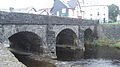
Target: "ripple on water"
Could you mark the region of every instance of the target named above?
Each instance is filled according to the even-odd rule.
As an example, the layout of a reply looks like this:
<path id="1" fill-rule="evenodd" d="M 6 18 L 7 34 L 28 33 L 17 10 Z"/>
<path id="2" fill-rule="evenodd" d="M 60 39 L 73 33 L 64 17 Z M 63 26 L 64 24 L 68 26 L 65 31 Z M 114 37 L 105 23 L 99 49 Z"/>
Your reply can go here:
<path id="1" fill-rule="evenodd" d="M 118 60 L 113 60 L 99 59 L 86 59 L 84 60 L 85 59 L 78 61 L 64 62 L 59 62 L 55 65 L 57 65 L 57 67 L 120 67 L 120 61 Z"/>

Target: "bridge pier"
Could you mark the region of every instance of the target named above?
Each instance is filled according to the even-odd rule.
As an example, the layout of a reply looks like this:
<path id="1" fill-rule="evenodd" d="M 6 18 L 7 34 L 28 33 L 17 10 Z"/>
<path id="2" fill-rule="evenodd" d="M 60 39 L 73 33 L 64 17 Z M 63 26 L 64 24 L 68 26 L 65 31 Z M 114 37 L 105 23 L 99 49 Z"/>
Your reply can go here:
<path id="1" fill-rule="evenodd" d="M 84 30 L 81 29 L 79 25 L 79 37 L 78 37 L 80 41 L 79 44 L 79 45 L 83 51 L 85 51 L 84 40 Z"/>
<path id="2" fill-rule="evenodd" d="M 52 58 L 57 58 L 56 53 L 56 43 L 55 32 L 51 30 L 54 28 L 50 25 L 47 25 L 47 29 L 46 33 L 47 31 L 46 40 L 48 49 L 48 53 L 51 57 Z"/>

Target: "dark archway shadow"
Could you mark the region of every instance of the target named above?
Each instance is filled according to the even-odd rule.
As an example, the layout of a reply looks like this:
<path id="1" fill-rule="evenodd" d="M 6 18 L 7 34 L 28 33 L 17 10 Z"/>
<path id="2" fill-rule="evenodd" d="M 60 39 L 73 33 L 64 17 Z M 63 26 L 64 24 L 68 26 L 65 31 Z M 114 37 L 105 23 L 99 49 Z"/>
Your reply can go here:
<path id="1" fill-rule="evenodd" d="M 75 42 L 76 38 L 77 40 L 77 35 L 76 34 L 73 30 L 69 29 L 65 29 L 63 30 L 57 35 L 56 42 L 56 53 L 58 61 L 59 60 L 63 60 L 61 61 L 66 60 L 75 60 L 79 58 L 80 56 L 80 52 L 82 52 L 78 49 L 76 49 L 77 45 Z M 79 55 L 79 56 L 78 57 L 78 55 Z"/>
<path id="2" fill-rule="evenodd" d="M 93 31 L 89 28 L 85 30 L 84 33 L 84 40 L 86 44 L 86 41 L 93 41 L 94 37 L 93 35 Z"/>
<path id="3" fill-rule="evenodd" d="M 8 38 L 10 42 L 10 48 L 18 51 L 25 52 L 39 53 L 43 53 L 43 48 L 41 48 L 42 44 L 42 39 L 36 34 L 32 32 L 25 31 L 23 32 L 19 32 L 15 34 Z"/>
<path id="4" fill-rule="evenodd" d="M 39 58 L 35 56 L 37 56 L 42 57 L 39 55 L 43 55 L 43 47 L 42 49 L 43 43 L 41 37 L 40 37 L 36 34 L 32 32 L 24 31 L 23 32 L 19 32 L 15 34 L 14 34 L 10 37 L 8 38 L 10 43 L 11 43 L 9 49 L 10 47 L 10 51 L 14 54 L 17 59 L 28 67 L 46 67 L 50 65 L 50 67 L 53 67 L 51 66 L 55 67 L 55 65 L 49 63 L 49 62 L 40 61 L 33 59 L 36 58 L 34 57 Z M 35 58 L 32 58 L 33 57 Z"/>
<path id="5" fill-rule="evenodd" d="M 91 50 L 92 48 L 91 44 L 95 38 L 93 31 L 89 28 L 85 30 L 84 33 L 84 44 L 85 50 L 84 55 L 84 59 L 88 59 L 89 58 L 93 55 Z M 90 55 L 91 55 L 91 56 L 90 57 Z"/>

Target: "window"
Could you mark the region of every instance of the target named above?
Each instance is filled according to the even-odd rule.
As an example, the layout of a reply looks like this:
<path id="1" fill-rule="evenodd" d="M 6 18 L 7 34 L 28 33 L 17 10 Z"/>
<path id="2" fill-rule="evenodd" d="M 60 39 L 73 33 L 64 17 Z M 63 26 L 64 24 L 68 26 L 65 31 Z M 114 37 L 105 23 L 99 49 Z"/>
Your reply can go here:
<path id="1" fill-rule="evenodd" d="M 62 11 L 62 13 L 66 13 L 66 8 L 63 8 Z"/>
<path id="2" fill-rule="evenodd" d="M 104 16 L 106 15 L 104 14 L 103 14 Z"/>
<path id="3" fill-rule="evenodd" d="M 103 18 L 103 22 L 105 23 L 105 18 Z"/>
<path id="4" fill-rule="evenodd" d="M 100 22 L 98 19 L 98 24 Z"/>
<path id="5" fill-rule="evenodd" d="M 89 15 L 92 16 L 92 14 Z"/>
<path id="6" fill-rule="evenodd" d="M 97 14 L 98 17 L 100 15 L 98 11 Z"/>

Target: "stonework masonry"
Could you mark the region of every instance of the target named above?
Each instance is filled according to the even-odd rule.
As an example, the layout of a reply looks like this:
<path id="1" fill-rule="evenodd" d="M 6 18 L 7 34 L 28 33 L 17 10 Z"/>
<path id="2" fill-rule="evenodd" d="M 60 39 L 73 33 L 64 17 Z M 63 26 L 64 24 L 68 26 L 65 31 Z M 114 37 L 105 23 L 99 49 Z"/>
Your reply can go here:
<path id="1" fill-rule="evenodd" d="M 0 67 L 27 67 L 25 65 L 18 61 L 12 53 L 6 48 L 1 44 L 0 45 Z"/>
<path id="2" fill-rule="evenodd" d="M 113 39 L 120 39 L 120 25 L 118 24 L 101 24 L 103 25 L 98 25 L 97 28 L 97 32 L 99 37 Z"/>
<path id="3" fill-rule="evenodd" d="M 78 46 L 83 48 L 84 46 L 84 31 L 89 28 L 94 32 L 95 32 L 96 21 L 91 20 L 79 19 L 63 17 L 50 16 L 40 15 L 33 14 L 17 13 L 1 12 L 0 13 L 0 42 L 4 44 L 6 42 L 10 43 L 9 42 L 8 38 L 16 33 L 23 32 L 23 31 L 26 32 L 24 31 L 32 32 L 36 34 L 42 39 L 43 45 L 41 46 L 44 50 L 44 52 L 51 56 L 53 55 L 54 57 L 56 54 L 56 38 L 59 33 L 63 30 L 65 29 L 69 29 L 73 31 L 77 36 L 77 37 L 80 42 L 80 44 Z"/>

